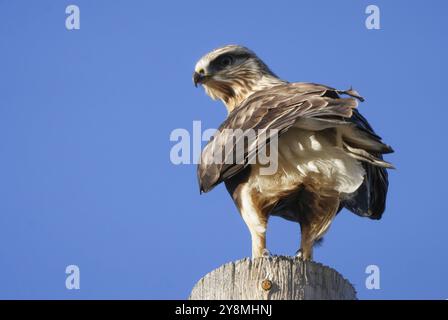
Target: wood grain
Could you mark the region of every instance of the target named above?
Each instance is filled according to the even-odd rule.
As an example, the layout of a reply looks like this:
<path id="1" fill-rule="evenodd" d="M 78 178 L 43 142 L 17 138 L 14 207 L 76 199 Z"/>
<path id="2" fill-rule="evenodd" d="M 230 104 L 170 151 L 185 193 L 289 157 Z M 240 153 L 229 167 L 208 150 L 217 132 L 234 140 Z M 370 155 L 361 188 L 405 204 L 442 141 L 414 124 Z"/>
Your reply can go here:
<path id="1" fill-rule="evenodd" d="M 193 289 L 189 298 L 191 300 L 314 300 L 318 299 L 327 300 L 356 300 L 356 292 L 353 286 L 335 270 L 319 263 L 308 261 L 304 262 L 292 257 L 275 256 L 255 259 L 248 258 L 226 264 L 210 272 L 197 282 Z M 271 288 L 268 290 L 263 288 Z"/>

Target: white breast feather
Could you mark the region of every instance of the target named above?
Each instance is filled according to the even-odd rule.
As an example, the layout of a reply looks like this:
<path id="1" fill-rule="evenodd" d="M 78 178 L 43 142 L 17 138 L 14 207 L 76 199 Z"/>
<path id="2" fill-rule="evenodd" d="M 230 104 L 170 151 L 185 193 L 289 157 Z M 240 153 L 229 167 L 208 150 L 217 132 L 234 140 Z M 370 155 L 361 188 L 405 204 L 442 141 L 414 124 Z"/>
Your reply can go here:
<path id="1" fill-rule="evenodd" d="M 305 177 L 311 174 L 317 175 L 318 179 L 328 185 L 332 185 L 334 190 L 342 194 L 347 194 L 355 192 L 361 185 L 364 179 L 365 172 L 360 162 L 350 157 L 339 147 L 334 145 L 322 134 L 293 128 L 279 138 L 279 162 L 277 174 L 270 176 L 257 176 L 257 183 L 260 191 L 267 195 L 274 195 L 289 189 L 293 189 L 302 183 Z"/>

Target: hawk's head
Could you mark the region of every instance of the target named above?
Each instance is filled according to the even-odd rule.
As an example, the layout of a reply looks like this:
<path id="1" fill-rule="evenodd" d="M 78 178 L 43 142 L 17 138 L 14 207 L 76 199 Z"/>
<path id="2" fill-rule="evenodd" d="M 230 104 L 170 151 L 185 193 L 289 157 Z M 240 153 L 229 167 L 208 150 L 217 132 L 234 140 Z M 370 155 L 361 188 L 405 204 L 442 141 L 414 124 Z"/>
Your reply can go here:
<path id="1" fill-rule="evenodd" d="M 253 93 L 271 86 L 280 84 L 284 82 L 278 78 L 256 54 L 250 50 L 244 47 L 236 45 L 229 45 L 214 50 L 204 56 L 197 62 L 193 76 L 193 81 L 195 85 L 202 84 L 207 94 L 214 99 L 221 99 L 224 103 L 230 112 L 246 98 Z"/>

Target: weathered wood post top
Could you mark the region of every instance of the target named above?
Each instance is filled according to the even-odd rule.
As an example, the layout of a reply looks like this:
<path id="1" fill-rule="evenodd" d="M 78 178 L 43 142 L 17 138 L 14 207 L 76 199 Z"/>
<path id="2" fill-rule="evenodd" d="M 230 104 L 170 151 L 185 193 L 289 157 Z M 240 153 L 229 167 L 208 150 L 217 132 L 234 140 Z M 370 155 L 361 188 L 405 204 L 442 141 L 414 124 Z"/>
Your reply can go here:
<path id="1" fill-rule="evenodd" d="M 356 300 L 356 292 L 353 286 L 336 271 L 331 268 L 315 262 L 298 260 L 293 257 L 277 256 L 254 259 L 248 258 L 225 264 L 209 273 L 197 282 L 193 289 L 189 298 L 191 300 L 307 300 L 314 299 L 337 300 Z"/>

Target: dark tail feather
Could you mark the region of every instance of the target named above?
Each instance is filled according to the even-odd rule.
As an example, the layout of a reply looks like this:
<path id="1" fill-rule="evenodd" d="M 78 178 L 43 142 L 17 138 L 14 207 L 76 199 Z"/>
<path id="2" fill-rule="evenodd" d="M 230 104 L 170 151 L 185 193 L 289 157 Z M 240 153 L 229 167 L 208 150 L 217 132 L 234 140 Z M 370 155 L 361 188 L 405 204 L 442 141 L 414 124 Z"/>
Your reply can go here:
<path id="1" fill-rule="evenodd" d="M 366 217 L 377 220 L 381 218 L 385 208 L 385 206 L 388 188 L 388 174 L 385 168 L 375 166 L 368 163 L 363 164 L 366 172 L 366 176 L 364 181 L 360 188 L 341 203 L 341 205 L 359 216 Z"/>
<path id="2" fill-rule="evenodd" d="M 358 190 L 342 201 L 340 209 L 344 207 L 356 214 L 360 216 L 367 217 L 377 220 L 381 218 L 385 208 L 388 189 L 388 174 L 385 168 L 394 168 L 391 164 L 383 160 L 382 154 L 394 152 L 391 147 L 382 143 L 381 138 L 377 135 L 364 117 L 355 109 L 349 121 L 356 125 L 356 129 L 352 131 L 353 135 L 344 136 L 346 144 L 344 147 L 349 155 L 361 161 L 366 173 L 365 180 Z"/>

